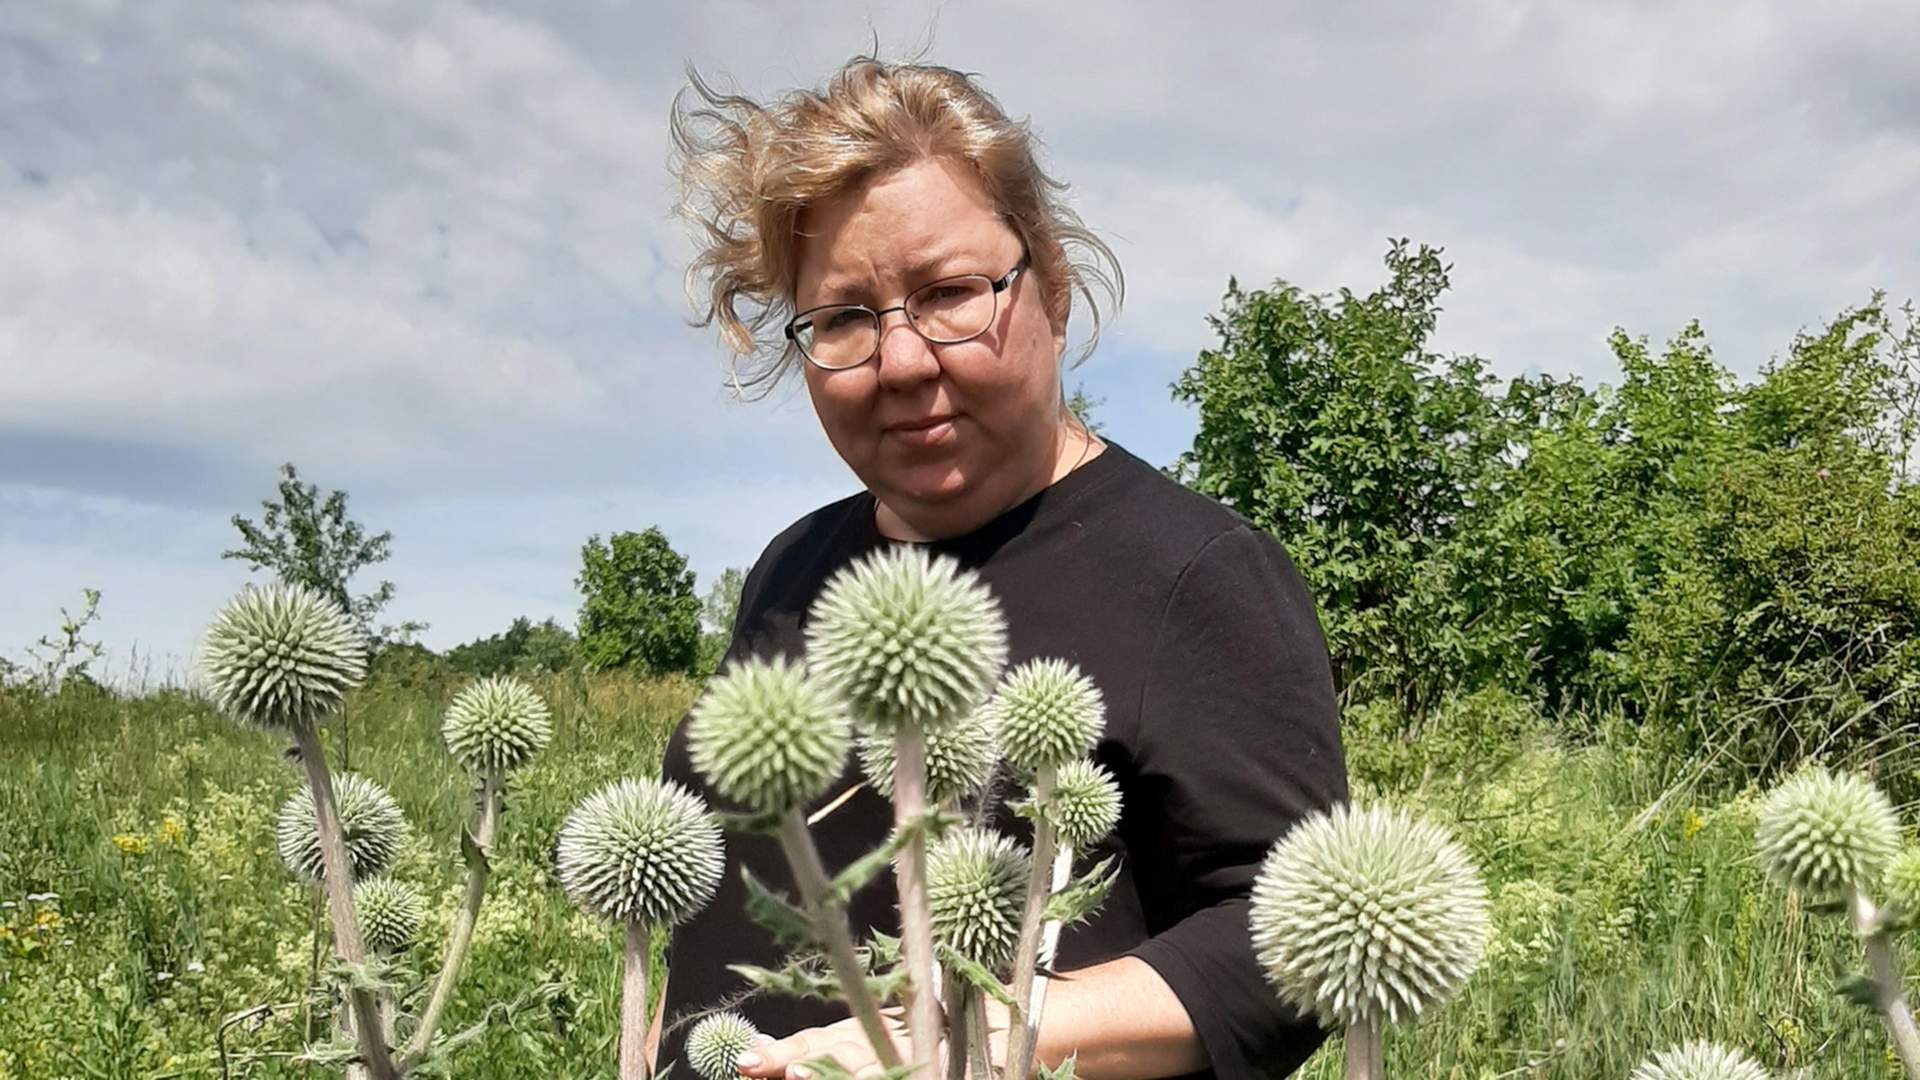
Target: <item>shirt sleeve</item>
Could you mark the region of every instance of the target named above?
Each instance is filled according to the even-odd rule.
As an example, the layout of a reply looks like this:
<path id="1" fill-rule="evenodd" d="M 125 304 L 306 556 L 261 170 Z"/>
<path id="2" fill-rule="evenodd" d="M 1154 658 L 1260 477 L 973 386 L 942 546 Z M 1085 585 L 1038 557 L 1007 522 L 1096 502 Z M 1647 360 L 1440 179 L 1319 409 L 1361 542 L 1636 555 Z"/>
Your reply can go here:
<path id="1" fill-rule="evenodd" d="M 1252 884 L 1271 845 L 1298 819 L 1347 799 L 1347 782 L 1327 651 L 1312 599 L 1283 547 L 1268 535 L 1243 525 L 1214 537 L 1193 558 L 1173 587 L 1151 651 L 1134 742 L 1134 775 L 1125 796 L 1121 833 L 1152 936 L 1128 952 L 1152 966 L 1182 1002 L 1220 1080 L 1290 1075 L 1326 1037 L 1316 1023 L 1281 1003 L 1253 954 L 1248 917 Z"/>

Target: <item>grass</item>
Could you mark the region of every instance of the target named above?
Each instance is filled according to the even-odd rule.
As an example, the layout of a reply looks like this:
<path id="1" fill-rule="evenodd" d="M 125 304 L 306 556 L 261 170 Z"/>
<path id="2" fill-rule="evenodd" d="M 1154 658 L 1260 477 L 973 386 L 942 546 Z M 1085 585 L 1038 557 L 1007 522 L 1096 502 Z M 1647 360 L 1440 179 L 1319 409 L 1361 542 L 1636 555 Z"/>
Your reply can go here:
<path id="1" fill-rule="evenodd" d="M 1391 797 L 1454 827 L 1488 872 L 1497 933 L 1487 962 L 1456 1001 L 1410 1030 L 1388 1033 L 1388 1068 L 1395 1077 L 1624 1079 L 1649 1052 L 1689 1038 L 1720 1038 L 1806 1080 L 1898 1077 L 1875 1018 L 1833 992 L 1860 957 L 1837 919 L 1805 912 L 1763 880 L 1750 855 L 1755 791 L 1676 788 L 1689 763 L 1624 735 L 1579 748 L 1557 745 L 1520 712 L 1463 708 L 1409 745 L 1364 709 L 1350 716 L 1348 743 L 1358 795 Z M 0 692 L 0 1071 L 0 1079 L 219 1077 L 218 1038 L 224 1019 L 264 1003 L 272 1011 L 224 1031 L 232 1077 L 325 1076 L 294 1061 L 308 1030 L 326 1031 L 325 1005 L 302 1002 L 313 974 L 314 895 L 288 878 L 272 849 L 271 817 L 299 780 L 276 736 L 233 729 L 185 694 L 162 690 L 124 699 L 79 686 L 54 697 Z M 495 880 L 447 1031 L 488 1022 L 451 1066 L 461 1078 L 611 1076 L 618 1005 L 617 939 L 569 905 L 553 879 L 547 850 L 567 810 L 594 786 L 620 775 L 654 772 L 665 736 L 693 699 L 694 683 L 564 675 L 542 681 L 557 728 L 550 751 L 510 789 Z M 433 897 L 434 917 L 409 962 L 424 967 L 436 957 L 461 885 L 457 838 L 469 804 L 468 782 L 437 747 L 437 717 L 458 685 L 429 670 L 383 677 L 351 699 L 351 765 L 388 785 L 416 827 L 395 871 Z M 1302 1074 L 1320 1080 L 1339 1076 L 1337 1039 Z"/>

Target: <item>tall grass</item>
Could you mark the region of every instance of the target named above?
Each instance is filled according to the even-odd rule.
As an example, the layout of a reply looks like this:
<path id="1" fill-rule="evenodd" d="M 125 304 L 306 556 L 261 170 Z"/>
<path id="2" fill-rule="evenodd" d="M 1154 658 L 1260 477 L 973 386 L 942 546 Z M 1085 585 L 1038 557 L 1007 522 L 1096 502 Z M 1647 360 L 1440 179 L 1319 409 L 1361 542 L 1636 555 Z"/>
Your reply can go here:
<path id="1" fill-rule="evenodd" d="M 1687 786 L 1697 770 L 1630 732 L 1605 730 L 1587 746 L 1558 745 L 1523 706 L 1475 699 L 1438 716 L 1412 741 L 1380 709 L 1354 709 L 1345 732 L 1358 796 L 1391 798 L 1453 827 L 1488 873 L 1496 931 L 1490 959 L 1456 1002 L 1388 1043 L 1391 1076 L 1458 1078 L 1624 1078 L 1649 1052 L 1691 1037 L 1719 1038 L 1809 1080 L 1898 1077 L 1875 1018 L 1833 992 L 1860 960 L 1840 921 L 1803 912 L 1765 882 L 1751 855 L 1755 793 L 1723 781 L 1712 791 Z M 224 1019 L 263 1003 L 273 1010 L 224 1031 L 231 1077 L 325 1076 L 293 1060 L 309 1033 L 330 1031 L 326 1002 L 312 998 L 314 897 L 285 874 L 271 845 L 271 815 L 299 781 L 275 736 L 238 730 L 174 689 L 121 697 L 77 685 L 55 696 L 0 692 L 0 904 L 0 1003 L 0 1079 L 218 1077 L 217 1039 Z M 569 807 L 616 775 L 654 772 L 666 735 L 694 698 L 694 683 L 566 674 L 538 683 L 554 709 L 554 744 L 509 792 L 495 880 L 447 1030 L 469 1028 L 494 1003 L 489 1025 L 451 1064 L 455 1077 L 607 1076 L 617 1027 L 619 941 L 564 900 L 553 879 L 548 849 Z M 387 784 L 417 827 L 395 870 L 433 899 L 434 914 L 410 961 L 432 964 L 456 903 L 469 782 L 437 746 L 437 719 L 459 684 L 425 667 L 380 675 L 348 703 L 351 767 Z M 1304 1071 L 1313 1080 L 1339 1076 L 1338 1053 L 1323 1052 Z"/>

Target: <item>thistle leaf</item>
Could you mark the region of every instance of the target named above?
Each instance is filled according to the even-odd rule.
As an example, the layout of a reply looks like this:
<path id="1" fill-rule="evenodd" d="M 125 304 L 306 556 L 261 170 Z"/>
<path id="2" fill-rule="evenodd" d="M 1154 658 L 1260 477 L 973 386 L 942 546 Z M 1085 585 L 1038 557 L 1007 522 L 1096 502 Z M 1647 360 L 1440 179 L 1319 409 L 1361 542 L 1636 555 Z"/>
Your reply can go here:
<path id="1" fill-rule="evenodd" d="M 1103 904 L 1119 874 L 1119 868 L 1113 855 L 1103 859 L 1086 873 L 1049 898 L 1044 910 L 1044 918 L 1048 920 L 1058 919 L 1065 926 L 1076 925 L 1094 913 Z"/>
<path id="2" fill-rule="evenodd" d="M 740 873 L 747 896 L 744 909 L 754 923 L 769 931 L 778 945 L 784 949 L 811 948 L 818 945 L 811 920 L 801 909 L 785 897 L 770 889 L 758 880 L 746 866 L 742 865 Z"/>
<path id="3" fill-rule="evenodd" d="M 984 966 L 966 957 L 948 945 L 943 943 L 936 946 L 936 953 L 947 972 L 961 977 L 974 987 L 993 997 L 1010 1008 L 1017 1010 L 1020 1006 L 996 976 Z"/>

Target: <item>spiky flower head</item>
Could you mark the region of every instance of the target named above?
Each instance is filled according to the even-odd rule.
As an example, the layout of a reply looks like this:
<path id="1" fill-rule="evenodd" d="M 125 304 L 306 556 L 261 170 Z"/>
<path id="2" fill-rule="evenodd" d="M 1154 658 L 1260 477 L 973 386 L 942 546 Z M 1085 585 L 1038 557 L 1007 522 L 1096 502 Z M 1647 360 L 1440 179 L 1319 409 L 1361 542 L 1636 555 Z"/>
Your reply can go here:
<path id="1" fill-rule="evenodd" d="M 1900 845 L 1899 819 L 1888 798 L 1866 779 L 1850 774 L 1836 774 L 1817 767 L 1802 771 L 1781 784 L 1764 801 L 1758 815 L 1755 844 L 1762 863 L 1775 881 L 1818 898 L 1830 898 L 1851 889 L 1865 889 L 1875 885 Z"/>
<path id="2" fill-rule="evenodd" d="M 738 1073 L 734 1063 L 740 1055 L 755 1044 L 760 1035 L 757 1028 L 737 1012 L 729 1011 L 706 1016 L 692 1027 L 685 1044 L 686 1061 L 703 1080 L 736 1080 Z"/>
<path id="3" fill-rule="evenodd" d="M 1084 850 L 1107 836 L 1118 823 L 1121 807 L 1121 794 L 1118 784 L 1106 769 L 1085 759 L 1070 762 L 1059 769 L 1048 809 L 1049 818 L 1055 827 L 1060 843 L 1067 847 Z"/>
<path id="4" fill-rule="evenodd" d="M 442 723 L 442 737 L 451 755 L 470 771 L 483 775 L 501 776 L 524 766 L 546 746 L 553 734 L 547 703 L 525 681 L 507 676 L 494 676 L 478 680 L 462 690 L 449 705 Z"/>
<path id="5" fill-rule="evenodd" d="M 849 707 L 859 723 L 885 735 L 912 724 L 929 733 L 969 713 L 983 700 L 1006 664 L 1006 625 L 997 601 L 976 573 L 964 569 L 951 557 L 933 555 L 918 546 L 898 545 L 877 552 L 840 571 L 829 580 L 807 614 L 807 663 Z"/>
<path id="6" fill-rule="evenodd" d="M 1010 671 L 985 707 L 1005 757 L 1013 765 L 1026 772 L 1062 766 L 1090 752 L 1104 727 L 1104 700 L 1094 682 L 1070 662 L 1052 658 L 1031 660 Z"/>
<path id="7" fill-rule="evenodd" d="M 1254 949 L 1271 982 L 1287 1002 L 1335 1026 L 1408 1020 L 1452 994 L 1479 965 L 1488 938 L 1488 902 L 1483 880 L 1464 848 L 1442 828 L 1383 805 L 1360 809 L 1344 804 L 1298 822 L 1270 851 L 1255 881 L 1250 916 Z"/>
<path id="8" fill-rule="evenodd" d="M 939 803 L 953 797 L 970 797 L 985 787 L 991 777 L 998 754 L 993 732 L 979 710 L 925 736 L 926 792 L 930 802 Z M 875 791 L 883 798 L 892 798 L 896 746 L 892 738 L 872 733 L 862 733 L 856 741 L 860 763 Z"/>
<path id="9" fill-rule="evenodd" d="M 352 622 L 335 602 L 304 586 L 279 584 L 263 587 L 247 585 L 219 614 L 203 636 L 199 666 L 219 711 L 238 722 L 269 729 L 290 729 L 312 725 L 338 708 L 346 692 L 365 678 L 366 645 Z"/>
<path id="10" fill-rule="evenodd" d="M 350 773 L 333 776 L 332 783 L 339 822 L 345 842 L 351 875 L 355 881 L 369 879 L 387 870 L 410 831 L 402 811 L 391 795 L 378 783 L 366 777 Z M 310 787 L 303 784 L 283 805 L 276 820 L 276 842 L 281 858 L 292 874 L 315 883 L 324 876 L 316 814 Z"/>
<path id="11" fill-rule="evenodd" d="M 712 680 L 693 710 L 687 736 L 694 766 L 721 797 L 764 813 L 779 813 L 799 808 L 823 792 L 842 772 L 852 726 L 841 703 L 799 663 L 779 656 L 771 660 L 751 659 L 733 666 Z"/>
<path id="12" fill-rule="evenodd" d="M 1766 1070 L 1745 1053 L 1707 1041 L 1692 1041 L 1653 1056 L 1634 1071 L 1630 1080 L 1767 1080 Z"/>
<path id="13" fill-rule="evenodd" d="M 1920 916 L 1920 847 L 1905 847 L 1892 861 L 1885 874 L 1884 889 L 1887 902 L 1908 917 Z"/>
<path id="14" fill-rule="evenodd" d="M 713 898 L 723 869 L 721 831 L 701 798 L 672 781 L 624 779 L 613 782 L 582 801 L 564 822 L 557 840 L 558 873 L 563 888 L 583 909 L 618 924 L 641 923 L 670 927 L 694 915 Z"/>
<path id="15" fill-rule="evenodd" d="M 969 828 L 951 831 L 928 851 L 926 869 L 928 894 L 935 940 L 993 971 L 1011 962 L 1018 940 L 1029 861 L 1028 850 L 1011 838 L 990 830 Z"/>
<path id="16" fill-rule="evenodd" d="M 367 947 L 375 951 L 389 954 L 403 951 L 412 944 L 424 919 L 426 904 L 420 893 L 408 884 L 390 876 L 382 876 L 359 882 L 354 886 L 352 898 L 359 927 Z"/>

